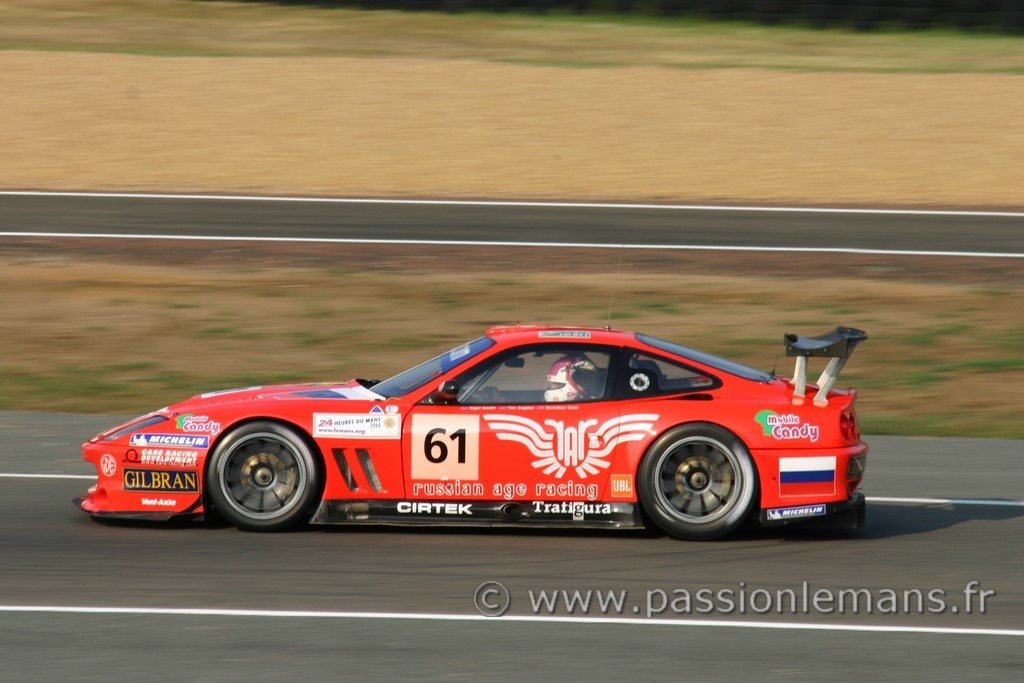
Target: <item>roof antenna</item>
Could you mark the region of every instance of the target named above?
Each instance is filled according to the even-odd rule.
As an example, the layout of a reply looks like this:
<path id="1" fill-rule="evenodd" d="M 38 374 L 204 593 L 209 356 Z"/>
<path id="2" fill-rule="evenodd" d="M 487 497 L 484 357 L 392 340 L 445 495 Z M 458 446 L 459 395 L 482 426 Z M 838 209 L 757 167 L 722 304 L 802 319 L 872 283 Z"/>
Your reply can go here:
<path id="1" fill-rule="evenodd" d="M 614 298 L 623 259 L 625 248 L 625 244 L 621 244 L 618 262 L 614 278 L 613 278 L 608 311 L 607 319 L 605 327 L 606 331 L 611 330 L 611 321 Z"/>

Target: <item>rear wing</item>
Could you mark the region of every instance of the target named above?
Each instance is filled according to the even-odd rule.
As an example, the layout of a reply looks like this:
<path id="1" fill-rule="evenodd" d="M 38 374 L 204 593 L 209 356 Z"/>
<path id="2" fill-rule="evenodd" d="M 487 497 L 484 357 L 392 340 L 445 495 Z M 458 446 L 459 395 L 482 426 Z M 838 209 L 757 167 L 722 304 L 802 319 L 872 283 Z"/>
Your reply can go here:
<path id="1" fill-rule="evenodd" d="M 804 403 L 807 383 L 807 357 L 827 357 L 831 359 L 817 380 L 818 391 L 813 400 L 815 406 L 824 406 L 828 404 L 827 395 L 838 379 L 839 375 L 856 346 L 868 338 L 867 333 L 858 329 L 839 326 L 827 334 L 814 337 L 805 337 L 789 333 L 784 334 L 787 357 L 796 357 L 796 363 L 792 382 L 794 386 L 793 404 L 800 405 Z"/>

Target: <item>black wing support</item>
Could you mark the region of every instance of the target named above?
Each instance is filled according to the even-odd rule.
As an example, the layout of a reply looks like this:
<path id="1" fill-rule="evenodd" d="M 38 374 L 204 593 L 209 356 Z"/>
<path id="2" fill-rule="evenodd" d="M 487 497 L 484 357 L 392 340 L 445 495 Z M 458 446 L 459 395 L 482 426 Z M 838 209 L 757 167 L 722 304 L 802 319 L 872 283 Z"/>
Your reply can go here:
<path id="1" fill-rule="evenodd" d="M 807 362 L 808 357 L 826 357 L 831 359 L 817 380 L 818 391 L 813 400 L 815 406 L 824 406 L 828 404 L 827 395 L 838 379 L 839 375 L 856 346 L 868 338 L 867 332 L 858 329 L 838 326 L 829 333 L 813 337 L 806 337 L 789 333 L 784 335 L 787 357 L 796 357 L 796 365 L 792 382 L 794 386 L 793 404 L 804 404 L 806 390 Z"/>

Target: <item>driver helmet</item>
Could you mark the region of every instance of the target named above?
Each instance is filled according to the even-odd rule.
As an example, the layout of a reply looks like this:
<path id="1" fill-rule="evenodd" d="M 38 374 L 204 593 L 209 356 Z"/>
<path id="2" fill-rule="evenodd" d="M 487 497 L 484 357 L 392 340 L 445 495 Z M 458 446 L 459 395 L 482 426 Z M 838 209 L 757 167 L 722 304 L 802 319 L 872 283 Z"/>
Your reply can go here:
<path id="1" fill-rule="evenodd" d="M 545 402 L 566 402 L 588 397 L 588 392 L 580 382 L 586 382 L 586 377 L 596 373 L 596 367 L 588 358 L 567 355 L 560 358 L 552 364 L 547 374 L 548 388 L 544 394 Z"/>

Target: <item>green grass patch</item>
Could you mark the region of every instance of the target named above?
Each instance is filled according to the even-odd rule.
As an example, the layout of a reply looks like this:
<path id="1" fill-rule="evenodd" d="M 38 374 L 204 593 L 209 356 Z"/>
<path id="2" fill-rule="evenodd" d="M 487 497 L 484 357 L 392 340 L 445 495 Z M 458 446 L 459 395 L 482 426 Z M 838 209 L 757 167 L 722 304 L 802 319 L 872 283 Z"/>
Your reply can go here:
<path id="1" fill-rule="evenodd" d="M 224 326 L 213 326 L 204 328 L 194 331 L 193 336 L 197 338 L 230 337 L 235 337 L 240 331 L 236 328 Z"/>
<path id="2" fill-rule="evenodd" d="M 134 361 L 136 362 L 117 363 L 103 367 L 103 373 L 132 373 L 156 371 L 160 368 L 160 364 L 155 361 Z"/>
<path id="3" fill-rule="evenodd" d="M 396 351 L 424 349 L 446 346 L 446 338 L 438 335 L 420 335 L 410 334 L 408 335 L 397 335 L 389 337 L 381 341 L 378 348 L 382 350 L 388 349 Z M 424 361 L 428 352 L 424 351 Z M 447 346 L 455 346 L 452 344 L 447 344 Z"/>
<path id="4" fill-rule="evenodd" d="M 936 411 L 918 415 L 895 414 L 878 414 L 858 410 L 858 416 L 863 434 L 933 436 L 937 437 L 968 436 L 1015 439 L 1024 438 L 1024 431 L 1019 424 L 1015 424 L 1013 416 L 1010 411 L 1005 411 L 997 416 L 989 416 L 985 418 L 976 418 L 967 413 L 952 411 L 946 412 Z"/>
<path id="5" fill-rule="evenodd" d="M 141 364 L 126 364 L 92 368 L 58 366 L 47 372 L 31 372 L 8 366 L 0 367 L 0 410 L 35 410 L 104 413 L 140 412 L 177 402 L 203 392 L 233 387 L 316 381 L 299 373 L 276 373 L 214 374 L 203 377 L 172 371 L 149 371 L 140 378 Z"/>
<path id="6" fill-rule="evenodd" d="M 905 343 L 929 346 L 944 341 L 950 341 L 957 344 L 956 337 L 971 330 L 972 326 L 967 323 L 958 322 L 938 326 L 930 328 L 922 332 L 920 331 L 916 332 L 912 335 L 907 335 L 904 339 Z"/>
<path id="7" fill-rule="evenodd" d="M 675 303 L 653 299 L 645 299 L 640 301 L 630 301 L 629 308 L 634 310 L 647 312 L 662 313 L 670 315 L 683 315 L 684 309 Z"/>
<path id="8" fill-rule="evenodd" d="M 297 330 L 288 334 L 288 337 L 301 347 L 316 347 L 325 345 L 333 341 L 337 341 L 340 336 L 318 333 L 307 330 Z"/>
<path id="9" fill-rule="evenodd" d="M 995 348 L 1018 352 L 1024 354 L 1024 325 L 1017 328 L 1005 331 L 997 332 L 987 337 L 984 341 Z"/>
<path id="10" fill-rule="evenodd" d="M 610 316 L 607 315 L 607 309 L 605 309 L 605 316 L 613 321 L 637 319 L 636 318 L 642 317 L 643 314 L 637 311 L 628 309 L 618 310 L 613 310 Z"/>
<path id="11" fill-rule="evenodd" d="M 951 375 L 964 372 L 993 373 L 1004 373 L 1024 371 L 1024 356 L 1013 356 L 1009 357 L 984 357 L 972 358 L 961 361 L 940 365 L 939 369 Z"/>

